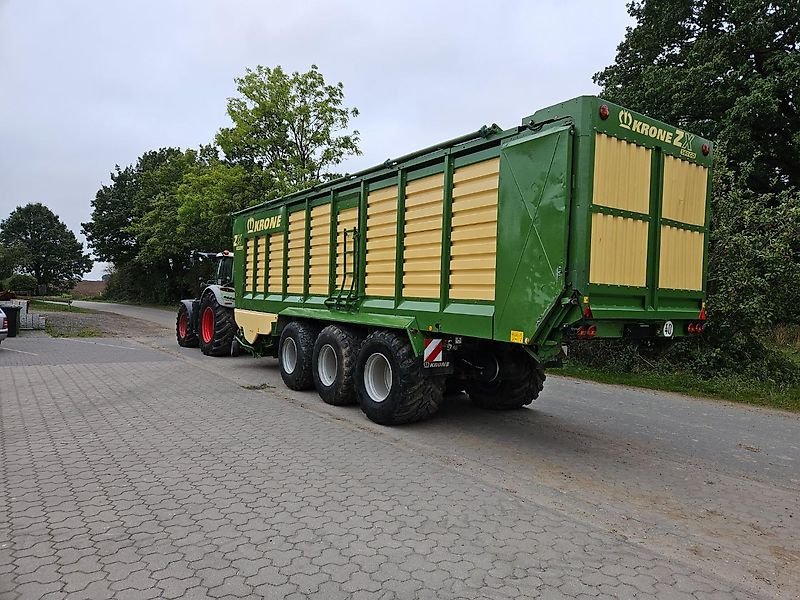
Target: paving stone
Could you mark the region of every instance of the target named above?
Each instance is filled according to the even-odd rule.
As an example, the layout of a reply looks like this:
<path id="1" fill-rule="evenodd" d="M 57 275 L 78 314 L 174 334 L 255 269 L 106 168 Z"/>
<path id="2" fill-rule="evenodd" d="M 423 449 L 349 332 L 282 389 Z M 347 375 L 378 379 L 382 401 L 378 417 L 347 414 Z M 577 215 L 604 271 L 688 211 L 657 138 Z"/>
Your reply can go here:
<path id="1" fill-rule="evenodd" d="M 74 343 L 69 362 L 0 367 L 0 545 L 0 592 L 3 599 L 174 598 L 473 598 L 752 597 L 691 565 L 654 554 L 603 530 L 545 507 L 521 502 L 505 489 L 489 486 L 404 447 L 264 393 L 255 393 L 205 369 L 145 350 L 146 359 L 124 359 L 125 353 L 110 349 L 102 362 L 93 354 L 80 363 L 81 344 Z"/>

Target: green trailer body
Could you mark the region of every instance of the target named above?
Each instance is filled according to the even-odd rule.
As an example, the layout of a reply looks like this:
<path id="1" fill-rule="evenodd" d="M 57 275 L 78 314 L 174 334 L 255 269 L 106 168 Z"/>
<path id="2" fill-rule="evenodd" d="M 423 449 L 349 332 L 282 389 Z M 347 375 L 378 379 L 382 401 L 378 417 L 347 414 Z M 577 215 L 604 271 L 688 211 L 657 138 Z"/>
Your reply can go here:
<path id="1" fill-rule="evenodd" d="M 505 132 L 495 126 L 236 214 L 234 222 L 236 314 L 243 342 L 255 350 L 272 351 L 284 324 L 295 318 L 406 331 L 416 354 L 422 354 L 426 337 L 445 336 L 519 345 L 539 362 L 551 361 L 572 338 L 677 337 L 703 330 L 712 156 L 710 141 L 593 96 L 583 96 L 536 112 Z"/>

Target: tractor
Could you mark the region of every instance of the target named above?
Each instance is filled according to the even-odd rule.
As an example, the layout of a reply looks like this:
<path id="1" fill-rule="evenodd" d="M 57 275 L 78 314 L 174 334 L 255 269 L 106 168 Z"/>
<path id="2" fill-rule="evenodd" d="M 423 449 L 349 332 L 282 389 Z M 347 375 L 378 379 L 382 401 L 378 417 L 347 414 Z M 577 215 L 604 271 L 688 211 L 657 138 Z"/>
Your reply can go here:
<path id="1" fill-rule="evenodd" d="M 200 347 L 203 354 L 211 356 L 228 356 L 232 354 L 232 344 L 237 328 L 234 318 L 235 292 L 233 285 L 233 266 L 234 256 L 232 252 L 225 251 L 217 253 L 194 252 L 192 256 L 193 260 L 212 261 L 214 266 L 213 277 L 209 280 L 200 279 L 198 298 L 181 300 L 176 322 L 176 336 L 178 344 L 182 347 Z"/>

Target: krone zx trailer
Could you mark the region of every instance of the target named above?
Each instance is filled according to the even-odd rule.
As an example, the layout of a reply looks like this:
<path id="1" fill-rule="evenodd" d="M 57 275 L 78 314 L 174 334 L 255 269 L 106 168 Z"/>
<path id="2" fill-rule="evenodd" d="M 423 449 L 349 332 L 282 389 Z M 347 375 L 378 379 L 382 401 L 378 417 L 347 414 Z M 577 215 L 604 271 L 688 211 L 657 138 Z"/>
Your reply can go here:
<path id="1" fill-rule="evenodd" d="M 712 146 L 708 140 L 595 97 L 583 96 L 539 111 L 507 131 L 494 126 L 235 214 L 235 315 L 239 344 L 254 354 L 277 356 L 284 383 L 296 390 L 316 388 L 324 401 L 336 405 L 358 402 L 370 420 L 383 424 L 400 424 L 425 418 L 437 411 L 446 388 L 464 390 L 477 405 L 493 409 L 517 408 L 532 402 L 543 388 L 545 366 L 558 365 L 571 341 L 580 339 L 625 338 L 646 341 L 701 334 L 704 328 Z"/>

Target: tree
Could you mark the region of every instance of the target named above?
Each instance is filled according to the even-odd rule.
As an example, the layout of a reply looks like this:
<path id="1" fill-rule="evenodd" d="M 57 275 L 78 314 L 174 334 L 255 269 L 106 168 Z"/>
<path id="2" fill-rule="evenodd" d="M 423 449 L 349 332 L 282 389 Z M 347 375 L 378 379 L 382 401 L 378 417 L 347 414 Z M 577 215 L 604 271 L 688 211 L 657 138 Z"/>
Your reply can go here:
<path id="1" fill-rule="evenodd" d="M 0 248 L 0 279 L 5 279 L 16 273 L 20 268 L 29 262 L 29 258 L 28 253 L 25 247 L 20 245 L 9 246 L 3 245 Z"/>
<path id="2" fill-rule="evenodd" d="M 236 80 L 238 96 L 228 100 L 227 112 L 233 122 L 233 127 L 221 129 L 215 139 L 229 161 L 262 178 L 261 191 L 273 198 L 336 176 L 330 171 L 347 156 L 360 154 L 358 131 L 347 132 L 350 118 L 358 116 L 358 109 L 344 107 L 343 84 L 327 85 L 317 66 L 313 65 L 308 72 L 287 74 L 280 66 L 273 68 L 258 66 Z"/>
<path id="3" fill-rule="evenodd" d="M 92 261 L 88 254 L 83 254 L 83 246 L 76 238 L 73 232 L 48 208 L 39 202 L 14 209 L 8 218 L 0 223 L 0 243 L 6 246 L 22 246 L 28 255 L 28 262 L 19 267 L 20 271 L 34 276 L 39 284 L 46 289 L 70 289 L 92 266 Z"/>
<path id="4" fill-rule="evenodd" d="M 249 207 L 263 201 L 256 186 L 241 165 L 231 165 L 215 160 L 210 163 L 194 169 L 185 175 L 182 183 L 176 191 L 179 202 L 178 216 L 178 236 L 183 239 L 192 241 L 194 249 L 209 250 L 218 250 L 232 247 L 232 213 Z"/>
<path id="5" fill-rule="evenodd" d="M 635 0 L 628 5 L 629 14 L 637 20 L 618 47 L 615 62 L 593 77 L 602 88 L 602 95 L 608 99 L 712 139 L 724 146 L 732 166 L 752 164 L 746 183 L 757 192 L 778 191 L 787 186 L 800 187 L 800 12 L 800 3 L 794 0 Z"/>

